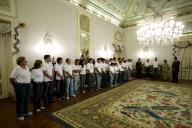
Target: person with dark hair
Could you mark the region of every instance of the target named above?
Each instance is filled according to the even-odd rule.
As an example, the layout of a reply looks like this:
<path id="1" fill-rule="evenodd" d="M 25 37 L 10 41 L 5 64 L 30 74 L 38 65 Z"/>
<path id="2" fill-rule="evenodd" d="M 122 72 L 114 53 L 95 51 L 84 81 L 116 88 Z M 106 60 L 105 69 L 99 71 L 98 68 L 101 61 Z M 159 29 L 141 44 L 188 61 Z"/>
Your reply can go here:
<path id="1" fill-rule="evenodd" d="M 36 60 L 34 64 L 34 67 L 32 68 L 31 75 L 33 87 L 33 93 L 34 91 L 33 98 L 33 106 L 34 112 L 38 112 L 45 108 L 44 106 L 41 106 L 41 101 L 43 86 L 43 71 L 41 67 L 42 67 L 42 61 L 40 60 Z"/>
<path id="2" fill-rule="evenodd" d="M 56 73 L 56 79 L 55 77 L 56 81 L 56 92 L 58 100 L 62 100 L 60 99 L 64 100 L 64 81 L 63 66 L 63 58 L 59 57 L 58 57 L 56 61 L 58 62 L 54 65 L 55 75 Z"/>
<path id="3" fill-rule="evenodd" d="M 54 73 L 53 66 L 51 60 L 51 56 L 49 55 L 45 55 L 44 58 L 43 70 L 44 78 L 43 93 L 43 97 L 46 99 L 44 103 L 44 106 L 47 106 L 49 102 L 50 103 L 54 103 L 52 99 L 53 95 L 52 92 L 53 94 L 53 83 Z"/>
<path id="4" fill-rule="evenodd" d="M 31 74 L 28 67 L 27 66 L 27 62 L 25 58 L 25 57 L 22 56 L 17 58 L 17 65 L 13 70 L 10 76 L 10 81 L 12 84 L 13 85 L 16 96 L 16 107 L 17 119 L 21 121 L 23 121 L 25 116 L 33 115 L 33 113 L 28 111 L 28 103 L 29 95 L 31 80 Z"/>
<path id="5" fill-rule="evenodd" d="M 83 60 L 80 66 L 80 92 L 82 93 L 86 93 L 84 86 L 85 86 L 86 76 L 86 62 L 87 61 Z"/>
<path id="6" fill-rule="evenodd" d="M 73 66 L 72 64 L 73 70 L 73 85 L 74 95 L 78 95 L 77 94 L 79 90 L 80 76 L 79 78 L 80 68 L 79 62 L 80 64 L 79 59 L 75 59 Z"/>
<path id="7" fill-rule="evenodd" d="M 95 69 L 96 83 L 96 91 L 99 91 L 101 88 L 102 72 L 101 68 L 102 70 L 101 62 L 101 58 L 98 58 L 97 61 L 97 63 L 95 63 Z"/>
<path id="8" fill-rule="evenodd" d="M 159 68 L 158 62 L 156 57 L 155 60 L 152 64 L 153 68 L 153 73 L 154 71 L 153 77 L 157 77 L 158 75 L 158 66 Z"/>
<path id="9" fill-rule="evenodd" d="M 91 90 L 94 82 L 94 71 L 93 60 L 91 57 L 88 61 L 88 63 L 86 65 L 86 71 L 87 77 L 86 77 L 88 85 L 88 90 Z"/>
<path id="10" fill-rule="evenodd" d="M 74 94 L 73 85 L 73 75 L 72 71 L 73 73 L 73 68 L 71 63 L 71 59 L 69 58 L 66 59 L 66 64 L 64 66 L 65 82 L 66 84 L 65 83 L 66 96 L 67 94 L 66 99 L 69 100 L 70 96 L 75 97 L 77 96 Z"/>
<path id="11" fill-rule="evenodd" d="M 145 63 L 145 67 L 146 75 L 146 79 L 149 79 L 150 77 L 150 63 L 148 58 L 147 61 Z"/>
<path id="12" fill-rule="evenodd" d="M 114 57 L 112 61 L 114 63 L 116 63 L 117 59 L 116 61 L 116 57 Z"/>
<path id="13" fill-rule="evenodd" d="M 140 58 L 138 58 L 138 61 L 136 63 L 136 74 L 137 78 L 140 78 L 141 76 L 142 67 L 142 63 Z"/>
<path id="14" fill-rule="evenodd" d="M 114 75 L 115 71 L 114 67 L 114 63 L 111 63 L 109 68 L 110 82 L 110 87 L 114 87 L 114 81 L 113 83 L 114 79 Z"/>
<path id="15" fill-rule="evenodd" d="M 162 65 L 162 72 L 163 80 L 167 80 L 168 78 L 169 70 L 169 66 L 166 59 L 165 61 L 164 59 L 164 63 Z"/>
<path id="16" fill-rule="evenodd" d="M 114 63 L 114 87 L 117 87 L 118 85 L 118 78 L 119 72 L 118 63 Z"/>
<path id="17" fill-rule="evenodd" d="M 178 83 L 178 76 L 180 63 L 177 59 L 177 57 L 174 57 L 174 60 L 172 66 L 172 82 L 174 83 Z"/>

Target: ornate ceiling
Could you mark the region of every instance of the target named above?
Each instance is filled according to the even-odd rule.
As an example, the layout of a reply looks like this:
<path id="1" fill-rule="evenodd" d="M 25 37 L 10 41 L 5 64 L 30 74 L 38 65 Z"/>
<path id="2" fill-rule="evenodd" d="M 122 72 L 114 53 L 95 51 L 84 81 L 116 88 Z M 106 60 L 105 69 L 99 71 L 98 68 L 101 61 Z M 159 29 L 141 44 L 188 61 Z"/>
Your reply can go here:
<path id="1" fill-rule="evenodd" d="M 122 27 L 128 27 L 137 24 L 145 18 L 143 17 L 148 17 L 155 13 L 167 14 L 177 16 L 177 17 L 192 14 L 192 0 L 67 0 L 72 3 L 76 3 L 78 6 L 82 7 L 87 10 L 87 9 L 91 12 L 95 13 L 95 14 L 104 18 L 113 23 Z"/>

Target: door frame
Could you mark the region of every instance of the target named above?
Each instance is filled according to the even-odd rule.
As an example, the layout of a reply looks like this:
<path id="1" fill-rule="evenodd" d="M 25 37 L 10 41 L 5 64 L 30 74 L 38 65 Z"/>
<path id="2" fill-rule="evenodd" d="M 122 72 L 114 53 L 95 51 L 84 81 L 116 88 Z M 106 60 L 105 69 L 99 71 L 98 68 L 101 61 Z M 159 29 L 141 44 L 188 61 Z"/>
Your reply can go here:
<path id="1" fill-rule="evenodd" d="M 13 32 L 14 28 L 15 18 L 13 17 L 2 15 L 0 13 L 0 20 L 6 22 L 10 23 L 11 25 L 11 39 L 10 43 L 6 43 L 5 46 L 5 57 L 6 69 L 5 76 L 6 74 L 4 82 L 7 87 L 6 86 L 6 91 L 2 93 L 4 94 L 1 97 L 0 95 L 0 99 L 4 99 L 9 97 L 13 95 L 14 95 L 14 90 L 9 80 L 9 77 L 11 72 L 13 68 L 13 61 L 16 60 L 16 56 L 14 54 L 14 57 L 12 53 L 13 43 L 14 41 L 12 37 L 13 37 Z"/>

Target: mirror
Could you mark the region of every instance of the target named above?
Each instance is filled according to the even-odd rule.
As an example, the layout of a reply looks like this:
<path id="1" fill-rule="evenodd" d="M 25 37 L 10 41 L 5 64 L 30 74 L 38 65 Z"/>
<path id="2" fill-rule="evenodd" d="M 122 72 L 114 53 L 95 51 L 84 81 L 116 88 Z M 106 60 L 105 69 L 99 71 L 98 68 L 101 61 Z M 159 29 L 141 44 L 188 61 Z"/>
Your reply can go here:
<path id="1" fill-rule="evenodd" d="M 80 51 L 80 55 L 82 55 L 85 57 L 83 58 L 87 58 L 89 57 L 90 49 L 90 20 L 89 16 L 88 16 L 85 14 L 80 14 L 79 17 L 79 39 L 80 49 L 79 47 Z"/>

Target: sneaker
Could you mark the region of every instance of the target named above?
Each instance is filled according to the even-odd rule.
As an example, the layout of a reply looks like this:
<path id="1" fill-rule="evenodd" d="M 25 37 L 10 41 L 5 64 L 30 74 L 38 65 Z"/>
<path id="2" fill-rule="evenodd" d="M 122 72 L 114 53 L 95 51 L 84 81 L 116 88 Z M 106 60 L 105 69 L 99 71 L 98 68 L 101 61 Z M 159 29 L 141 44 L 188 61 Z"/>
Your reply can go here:
<path id="1" fill-rule="evenodd" d="M 76 97 L 76 95 L 72 95 L 72 97 Z"/>
<path id="2" fill-rule="evenodd" d="M 26 113 L 28 114 L 23 114 L 23 116 L 30 116 L 34 114 L 31 112 Z"/>
<path id="3" fill-rule="evenodd" d="M 21 116 L 17 118 L 19 121 L 24 121 L 24 117 L 22 116 Z"/>
<path id="4" fill-rule="evenodd" d="M 65 98 L 68 100 L 69 100 L 69 97 Z"/>
<path id="5" fill-rule="evenodd" d="M 40 112 L 41 110 L 40 109 L 36 109 L 36 112 Z"/>
<path id="6" fill-rule="evenodd" d="M 39 109 L 44 110 L 46 108 L 43 106 Z"/>
<path id="7" fill-rule="evenodd" d="M 87 92 L 86 91 L 82 91 L 83 94 Z"/>

